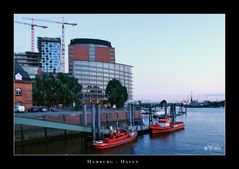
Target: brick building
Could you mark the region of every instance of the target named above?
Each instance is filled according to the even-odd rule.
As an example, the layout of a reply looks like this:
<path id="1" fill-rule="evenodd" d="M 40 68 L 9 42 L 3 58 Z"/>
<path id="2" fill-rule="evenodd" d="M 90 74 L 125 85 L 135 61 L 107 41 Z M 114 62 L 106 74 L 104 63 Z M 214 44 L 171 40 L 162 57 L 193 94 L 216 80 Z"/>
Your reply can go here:
<path id="1" fill-rule="evenodd" d="M 108 41 L 97 39 L 77 38 L 79 39 L 72 39 L 69 46 L 68 45 L 69 51 L 69 72 L 73 71 L 72 70 L 72 61 L 87 61 L 102 62 L 115 63 L 115 48 L 112 47 L 110 42 Z"/>
<path id="2" fill-rule="evenodd" d="M 108 82 L 114 78 L 120 81 L 122 85 L 127 88 L 128 96 L 128 100 L 133 100 L 132 87 L 132 66 L 115 62 L 115 48 L 111 46 L 111 42 L 103 40 L 97 39 L 93 39 L 80 38 L 76 39 L 72 39 L 68 47 L 69 65 L 69 73 L 73 75 L 73 76 L 77 78 L 79 83 L 82 84 L 82 91 L 83 101 L 88 102 L 95 100 L 99 101 L 102 103 L 107 103 L 107 97 L 105 94 L 105 90 L 107 86 Z"/>
<path id="3" fill-rule="evenodd" d="M 15 65 L 14 82 L 14 106 L 19 105 L 20 105 L 24 106 L 26 110 L 31 108 L 32 106 L 32 83 L 30 78 L 27 72 L 16 62 L 15 61 Z"/>

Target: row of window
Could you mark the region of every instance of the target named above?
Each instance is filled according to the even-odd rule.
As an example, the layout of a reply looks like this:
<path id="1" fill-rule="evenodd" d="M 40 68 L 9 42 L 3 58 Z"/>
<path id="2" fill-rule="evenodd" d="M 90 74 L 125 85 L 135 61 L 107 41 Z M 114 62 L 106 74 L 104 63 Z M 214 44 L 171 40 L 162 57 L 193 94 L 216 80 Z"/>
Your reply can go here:
<path id="1" fill-rule="evenodd" d="M 97 72 L 99 74 L 107 73 L 119 75 L 131 75 L 131 73 L 129 72 L 113 71 L 115 70 L 104 69 L 88 68 L 89 67 L 76 68 L 74 65 L 74 72 L 82 73 L 87 72 Z"/>
<path id="2" fill-rule="evenodd" d="M 79 72 L 84 71 L 84 72 L 87 71 L 92 71 L 90 72 L 94 71 L 97 72 L 101 73 L 99 72 L 106 73 L 118 74 L 122 75 L 127 74 L 131 74 L 131 72 L 123 71 L 121 71 L 109 69 L 96 68 L 92 67 L 83 67 L 85 66 L 81 67 L 76 67 L 74 64 L 74 71 L 81 71 Z"/>
<path id="3" fill-rule="evenodd" d="M 88 66 L 86 67 L 93 66 L 99 68 L 109 68 L 114 70 L 118 70 L 131 72 L 131 67 L 127 65 L 115 64 L 111 63 L 97 62 L 80 61 L 79 61 L 74 61 L 74 65 L 79 66 L 84 66 L 82 65 Z"/>
<path id="4" fill-rule="evenodd" d="M 41 64 L 46 66 L 49 65 L 55 66 L 59 66 L 60 63 L 50 63 L 48 62 L 44 63 L 44 62 Z"/>
<path id="5" fill-rule="evenodd" d="M 123 74 L 125 73 L 115 73 L 117 72 L 111 73 L 107 71 L 108 72 L 89 71 L 82 71 L 74 69 L 74 74 L 81 76 L 82 75 L 94 75 L 107 77 L 112 76 L 122 77 L 126 77 L 131 78 L 131 74 L 127 73 Z"/>
<path id="6" fill-rule="evenodd" d="M 106 88 L 108 83 L 100 84 L 96 82 L 94 83 L 86 83 L 78 82 L 82 84 L 83 89 L 88 89 L 86 88 L 90 85 L 98 85 L 96 86 L 100 87 L 101 90 L 105 91 Z M 128 85 L 126 85 L 122 84 L 127 88 L 127 91 L 132 93 L 132 88 L 133 90 L 132 86 Z"/>
<path id="7" fill-rule="evenodd" d="M 107 84 L 108 83 L 110 79 L 114 79 L 113 78 L 101 79 L 97 78 L 97 79 L 93 77 L 91 78 L 78 78 L 80 82 L 89 83 L 90 83 L 95 80 L 96 81 L 99 83 L 103 83 L 103 82 Z M 130 81 L 122 79 L 117 79 L 124 85 L 132 85 L 132 81 Z"/>

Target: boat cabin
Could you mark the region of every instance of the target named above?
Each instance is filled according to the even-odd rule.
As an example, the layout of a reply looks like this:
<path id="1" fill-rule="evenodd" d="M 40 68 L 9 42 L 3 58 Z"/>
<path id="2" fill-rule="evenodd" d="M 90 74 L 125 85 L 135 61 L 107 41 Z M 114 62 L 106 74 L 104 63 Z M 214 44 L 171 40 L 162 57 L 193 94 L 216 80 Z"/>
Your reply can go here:
<path id="1" fill-rule="evenodd" d="M 170 125 L 170 120 L 168 119 L 159 119 L 158 122 L 161 127 L 169 127 Z"/>

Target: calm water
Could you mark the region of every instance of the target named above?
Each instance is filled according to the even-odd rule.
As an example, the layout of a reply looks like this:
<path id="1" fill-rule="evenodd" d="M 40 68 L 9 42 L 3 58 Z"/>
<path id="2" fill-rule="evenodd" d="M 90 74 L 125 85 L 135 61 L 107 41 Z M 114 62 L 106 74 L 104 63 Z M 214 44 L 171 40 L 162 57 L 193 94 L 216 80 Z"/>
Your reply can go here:
<path id="1" fill-rule="evenodd" d="M 224 155 L 225 151 L 225 108 L 192 108 L 188 110 L 188 115 L 178 116 L 176 121 L 184 121 L 185 125 L 186 125 L 185 129 L 180 130 L 169 134 L 159 135 L 155 135 L 147 134 L 138 136 L 136 141 L 131 143 L 114 148 L 106 150 L 94 150 L 90 148 L 90 143 L 86 136 L 81 136 L 74 138 L 68 138 L 63 140 L 59 140 L 51 141 L 44 143 L 39 143 L 31 144 L 23 146 L 17 146 L 15 150 L 17 155 L 18 154 L 76 154 L 80 155 L 91 154 L 106 154 L 151 155 L 220 155 Z M 148 120 L 147 116 L 144 116 L 145 123 L 147 124 Z"/>

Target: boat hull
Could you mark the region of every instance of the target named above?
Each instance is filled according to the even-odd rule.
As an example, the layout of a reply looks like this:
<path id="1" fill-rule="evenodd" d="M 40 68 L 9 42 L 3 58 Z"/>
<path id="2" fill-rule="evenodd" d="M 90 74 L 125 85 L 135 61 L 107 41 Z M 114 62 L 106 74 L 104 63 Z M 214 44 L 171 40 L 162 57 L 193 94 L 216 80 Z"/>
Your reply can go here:
<path id="1" fill-rule="evenodd" d="M 101 143 L 93 143 L 92 146 L 94 149 L 106 149 L 116 147 L 121 145 L 124 144 L 128 143 L 136 139 L 137 134 L 134 135 L 123 140 L 118 141 L 109 143 L 103 143 L 105 142 Z"/>
<path id="2" fill-rule="evenodd" d="M 151 125 L 150 127 L 152 135 L 153 134 L 161 133 L 165 133 L 174 131 L 179 130 L 184 128 L 185 126 L 183 122 L 180 122 L 172 124 L 168 127 L 161 127 L 158 125 Z"/>

